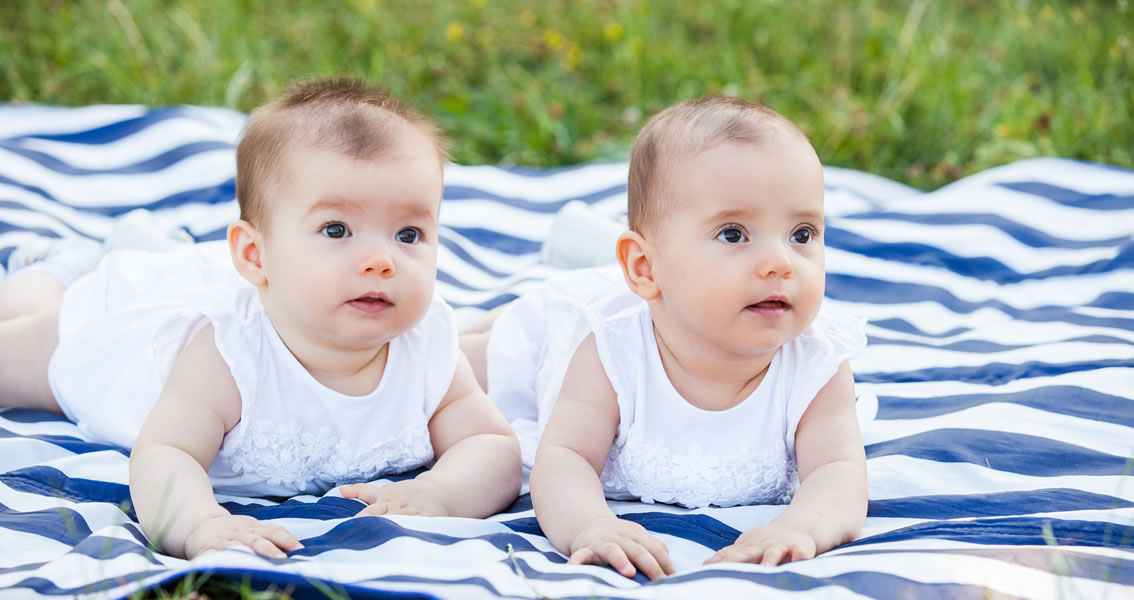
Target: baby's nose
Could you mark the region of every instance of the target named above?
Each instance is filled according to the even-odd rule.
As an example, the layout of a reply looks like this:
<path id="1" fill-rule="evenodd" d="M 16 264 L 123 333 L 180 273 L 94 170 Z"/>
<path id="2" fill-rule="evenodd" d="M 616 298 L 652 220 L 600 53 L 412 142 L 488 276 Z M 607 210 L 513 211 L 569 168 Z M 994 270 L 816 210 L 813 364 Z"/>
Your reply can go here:
<path id="1" fill-rule="evenodd" d="M 756 266 L 758 276 L 762 278 L 774 277 L 791 278 L 793 268 L 789 250 L 779 243 L 771 243 L 758 250 L 759 253 Z"/>
<path id="2" fill-rule="evenodd" d="M 360 264 L 360 274 L 369 274 L 376 273 L 385 277 L 392 277 L 395 273 L 395 266 L 391 252 L 386 248 L 380 245 L 376 245 L 367 250 Z"/>

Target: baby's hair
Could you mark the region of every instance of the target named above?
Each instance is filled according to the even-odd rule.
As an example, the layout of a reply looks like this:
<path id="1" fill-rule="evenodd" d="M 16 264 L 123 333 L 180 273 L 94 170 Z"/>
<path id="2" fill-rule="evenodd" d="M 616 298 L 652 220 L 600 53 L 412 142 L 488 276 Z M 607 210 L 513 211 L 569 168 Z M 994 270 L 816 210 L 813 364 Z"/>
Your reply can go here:
<path id="1" fill-rule="evenodd" d="M 268 184 L 278 175 L 288 151 L 298 146 L 325 149 L 359 160 L 374 158 L 394 146 L 405 125 L 415 128 L 433 142 L 440 162 L 448 161 L 449 141 L 432 121 L 389 94 L 382 88 L 352 78 L 316 78 L 291 84 L 280 98 L 258 108 L 251 113 L 242 130 L 236 152 L 237 165 L 236 192 L 241 218 L 260 228 L 267 225 L 266 197 Z"/>
<path id="2" fill-rule="evenodd" d="M 658 216 L 665 213 L 663 199 L 667 185 L 666 174 L 674 162 L 724 143 L 757 144 L 767 140 L 775 131 L 786 131 L 807 140 L 806 135 L 791 121 L 775 111 L 760 104 L 735 97 L 714 96 L 688 100 L 667 108 L 650 119 L 635 140 L 631 154 L 628 183 L 628 217 L 630 229 L 643 235 L 656 223 Z"/>

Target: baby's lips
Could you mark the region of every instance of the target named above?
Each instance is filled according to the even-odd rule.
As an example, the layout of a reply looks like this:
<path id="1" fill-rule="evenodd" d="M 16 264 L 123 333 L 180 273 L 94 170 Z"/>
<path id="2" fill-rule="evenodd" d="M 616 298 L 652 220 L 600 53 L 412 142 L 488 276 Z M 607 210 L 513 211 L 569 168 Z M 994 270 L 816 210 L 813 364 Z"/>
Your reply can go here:
<path id="1" fill-rule="evenodd" d="M 749 305 L 752 307 L 764 309 L 769 309 L 782 308 L 787 309 L 791 308 L 791 304 L 784 300 L 765 300 Z"/>

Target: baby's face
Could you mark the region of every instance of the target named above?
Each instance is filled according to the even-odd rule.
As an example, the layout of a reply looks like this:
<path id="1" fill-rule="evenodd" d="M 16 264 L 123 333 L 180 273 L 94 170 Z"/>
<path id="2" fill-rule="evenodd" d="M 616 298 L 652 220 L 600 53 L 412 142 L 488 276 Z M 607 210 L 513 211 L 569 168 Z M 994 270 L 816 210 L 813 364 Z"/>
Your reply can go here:
<path id="1" fill-rule="evenodd" d="M 727 143 L 674 162 L 677 166 L 666 176 L 670 196 L 651 241 L 656 253 L 652 267 L 662 296 L 652 309 L 665 311 L 664 321 L 682 329 L 683 333 L 733 357 L 754 356 L 769 353 L 804 330 L 816 316 L 824 293 L 825 279 L 823 198 L 824 190 L 821 166 L 811 146 L 789 132 L 777 132 L 773 138 L 759 145 Z"/>
<path id="2" fill-rule="evenodd" d="M 441 165 L 431 142 L 415 131 L 400 136 L 397 147 L 377 158 L 358 160 L 327 150 L 300 149 L 290 152 L 281 171 L 284 175 L 272 187 L 267 201 L 271 215 L 265 227 L 262 260 L 268 281 L 260 294 L 278 331 L 329 347 L 348 351 L 378 346 L 415 325 L 426 313 L 432 297 L 436 274 L 438 215 L 442 191 Z"/>

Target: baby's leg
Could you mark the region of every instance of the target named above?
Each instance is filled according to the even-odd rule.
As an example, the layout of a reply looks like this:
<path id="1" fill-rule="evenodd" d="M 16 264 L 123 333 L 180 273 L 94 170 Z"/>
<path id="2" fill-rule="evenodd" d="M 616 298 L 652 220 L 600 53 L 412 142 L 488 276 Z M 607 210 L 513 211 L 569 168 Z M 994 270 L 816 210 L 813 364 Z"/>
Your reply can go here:
<path id="1" fill-rule="evenodd" d="M 487 391 L 487 371 L 486 350 L 492 325 L 499 315 L 510 303 L 506 303 L 488 311 L 476 321 L 461 330 L 459 336 L 460 347 L 470 364 L 481 389 Z"/>
<path id="2" fill-rule="evenodd" d="M 63 284 L 53 276 L 39 272 L 20 273 L 0 284 L 0 407 L 32 408 L 52 411 L 61 414 L 61 410 L 55 401 L 48 382 L 48 364 L 58 342 L 59 306 L 63 291 Z"/>
<path id="3" fill-rule="evenodd" d="M 0 322 L 37 312 L 47 306 L 59 304 L 64 290 L 64 284 L 56 277 L 44 272 L 18 272 L 10 278 L 0 283 Z"/>

